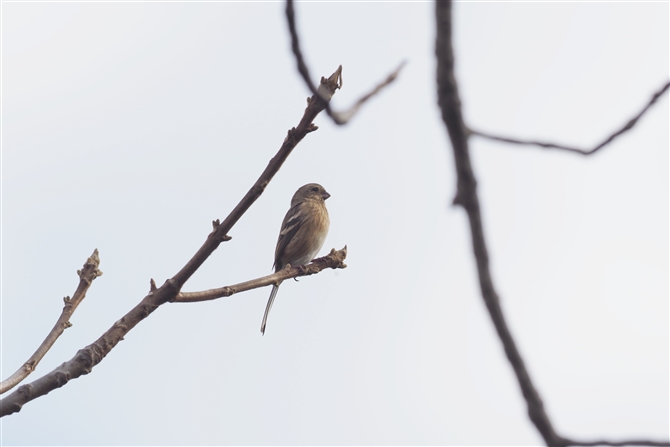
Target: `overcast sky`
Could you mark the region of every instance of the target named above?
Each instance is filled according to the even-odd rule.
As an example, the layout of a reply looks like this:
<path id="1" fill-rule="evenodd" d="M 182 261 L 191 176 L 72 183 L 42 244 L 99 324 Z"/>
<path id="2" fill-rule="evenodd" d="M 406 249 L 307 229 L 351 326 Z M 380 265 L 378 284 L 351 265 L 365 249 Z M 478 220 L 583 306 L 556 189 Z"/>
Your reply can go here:
<path id="1" fill-rule="evenodd" d="M 330 192 L 331 229 L 322 252 L 349 245 L 348 268 L 282 284 L 263 338 L 259 331 L 269 287 L 206 303 L 165 305 L 136 327 L 90 374 L 26 405 L 21 412 L 2 419 L 2 445 L 420 444 L 531 445 L 543 442 L 526 415 L 525 404 L 478 292 L 466 213 L 450 206 L 456 183 L 450 144 L 436 106 L 433 3 L 302 3 L 295 5 L 305 53 L 315 79 L 343 65 L 344 86 L 332 102 L 343 109 L 404 60 L 409 61 L 396 83 L 370 102 L 348 126 L 336 127 L 322 115 L 257 202 L 230 232 L 233 240 L 222 245 L 183 288 L 192 291 L 228 285 L 270 273 L 280 223 L 298 186 L 319 182 Z M 60 315 L 63 296 L 72 295 L 78 282 L 76 271 L 97 247 L 102 271 L 64 333 L 28 381 L 52 370 L 98 337 L 146 295 L 151 277 L 160 284 L 176 273 L 204 241 L 214 219 L 225 217 L 257 178 L 303 113 L 308 92 L 294 67 L 281 3 L 168 2 L 2 3 L 2 378 L 8 377 L 31 355 Z M 573 438 L 669 437 L 668 94 L 635 128 L 593 158 L 471 139 L 493 275 L 512 332 L 558 432 Z M 456 3 L 454 13 L 456 67 L 466 120 L 472 127 L 511 136 L 542 139 L 583 146 L 594 145 L 637 112 L 669 76 L 669 3 L 499 3 Z"/>

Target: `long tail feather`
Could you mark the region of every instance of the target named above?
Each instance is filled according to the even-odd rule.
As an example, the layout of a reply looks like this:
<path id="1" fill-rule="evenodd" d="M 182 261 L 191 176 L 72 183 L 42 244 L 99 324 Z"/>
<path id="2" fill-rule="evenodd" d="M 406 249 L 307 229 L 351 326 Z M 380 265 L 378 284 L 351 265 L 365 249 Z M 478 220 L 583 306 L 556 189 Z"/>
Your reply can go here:
<path id="1" fill-rule="evenodd" d="M 260 331 L 264 335 L 265 330 L 269 313 L 271 309 L 277 293 L 279 286 L 274 284 L 266 307 Z"/>

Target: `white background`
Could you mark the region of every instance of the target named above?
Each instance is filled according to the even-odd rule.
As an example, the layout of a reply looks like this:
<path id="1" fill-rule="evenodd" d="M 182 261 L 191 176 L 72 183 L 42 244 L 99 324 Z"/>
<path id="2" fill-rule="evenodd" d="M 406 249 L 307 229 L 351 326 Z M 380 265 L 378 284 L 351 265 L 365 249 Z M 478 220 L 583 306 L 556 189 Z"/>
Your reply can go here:
<path id="1" fill-rule="evenodd" d="M 529 421 L 520 391 L 480 298 L 465 213 L 449 205 L 456 187 L 450 146 L 436 105 L 433 3 L 297 3 L 297 17 L 307 59 L 315 78 L 344 65 L 344 86 L 332 102 L 342 110 L 404 60 L 409 61 L 397 82 L 368 104 L 349 126 L 339 128 L 320 115 L 317 130 L 300 144 L 262 196 L 230 232 L 231 236 L 185 286 L 186 292 L 224 286 L 270 273 L 279 226 L 295 189 L 308 182 L 320 182 L 330 193 L 331 230 L 322 253 L 349 245 L 348 268 L 282 284 L 264 338 L 259 331 L 269 287 L 208 303 L 165 305 L 140 324 L 89 374 L 2 419 L 2 445 L 197 444 L 537 444 L 543 441 Z M 102 276 L 95 281 L 68 329 L 28 381 L 41 377 L 93 341 L 146 295 L 151 277 L 160 284 L 179 270 L 206 238 L 214 218 L 223 219 L 246 192 L 302 116 L 308 91 L 296 73 L 281 3 L 2 3 L 2 378 L 9 377 L 38 346 L 60 314 L 63 296 L 74 293 L 78 270 L 95 247 L 100 250 Z M 668 93 L 635 128 L 593 158 L 471 139 L 471 147 L 494 278 L 510 327 L 559 434 L 576 438 L 669 437 L 668 250 Z M 668 77 L 668 3 L 457 3 L 454 7 L 456 65 L 466 120 L 472 127 L 511 136 L 542 139 L 587 147 L 594 145 L 637 112 Z"/>

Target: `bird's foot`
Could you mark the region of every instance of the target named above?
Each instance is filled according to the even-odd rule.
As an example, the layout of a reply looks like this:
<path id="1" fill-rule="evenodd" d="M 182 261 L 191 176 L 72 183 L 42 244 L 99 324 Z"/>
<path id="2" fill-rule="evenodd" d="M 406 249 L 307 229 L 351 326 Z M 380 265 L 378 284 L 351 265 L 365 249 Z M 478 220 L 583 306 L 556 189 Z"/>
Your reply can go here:
<path id="1" fill-rule="evenodd" d="M 304 265 L 299 265 L 297 266 L 296 266 L 299 270 L 302 276 L 306 274 L 306 270 Z M 299 282 L 297 277 L 292 278 L 297 282 Z"/>

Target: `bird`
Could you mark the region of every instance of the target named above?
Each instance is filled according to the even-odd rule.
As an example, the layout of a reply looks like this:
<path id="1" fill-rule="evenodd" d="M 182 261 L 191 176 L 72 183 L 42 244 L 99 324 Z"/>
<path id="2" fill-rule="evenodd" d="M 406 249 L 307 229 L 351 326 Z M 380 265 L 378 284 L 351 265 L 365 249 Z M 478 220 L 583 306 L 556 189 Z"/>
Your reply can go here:
<path id="1" fill-rule="evenodd" d="M 292 198 L 290 207 L 283 220 L 275 251 L 274 266 L 275 274 L 288 266 L 301 266 L 313 260 L 323 245 L 329 229 L 330 221 L 325 202 L 331 195 L 318 183 L 310 183 L 300 187 L 295 193 Z M 262 322 L 261 332 L 264 336 L 268 316 L 280 285 L 281 281 L 273 285 Z"/>

